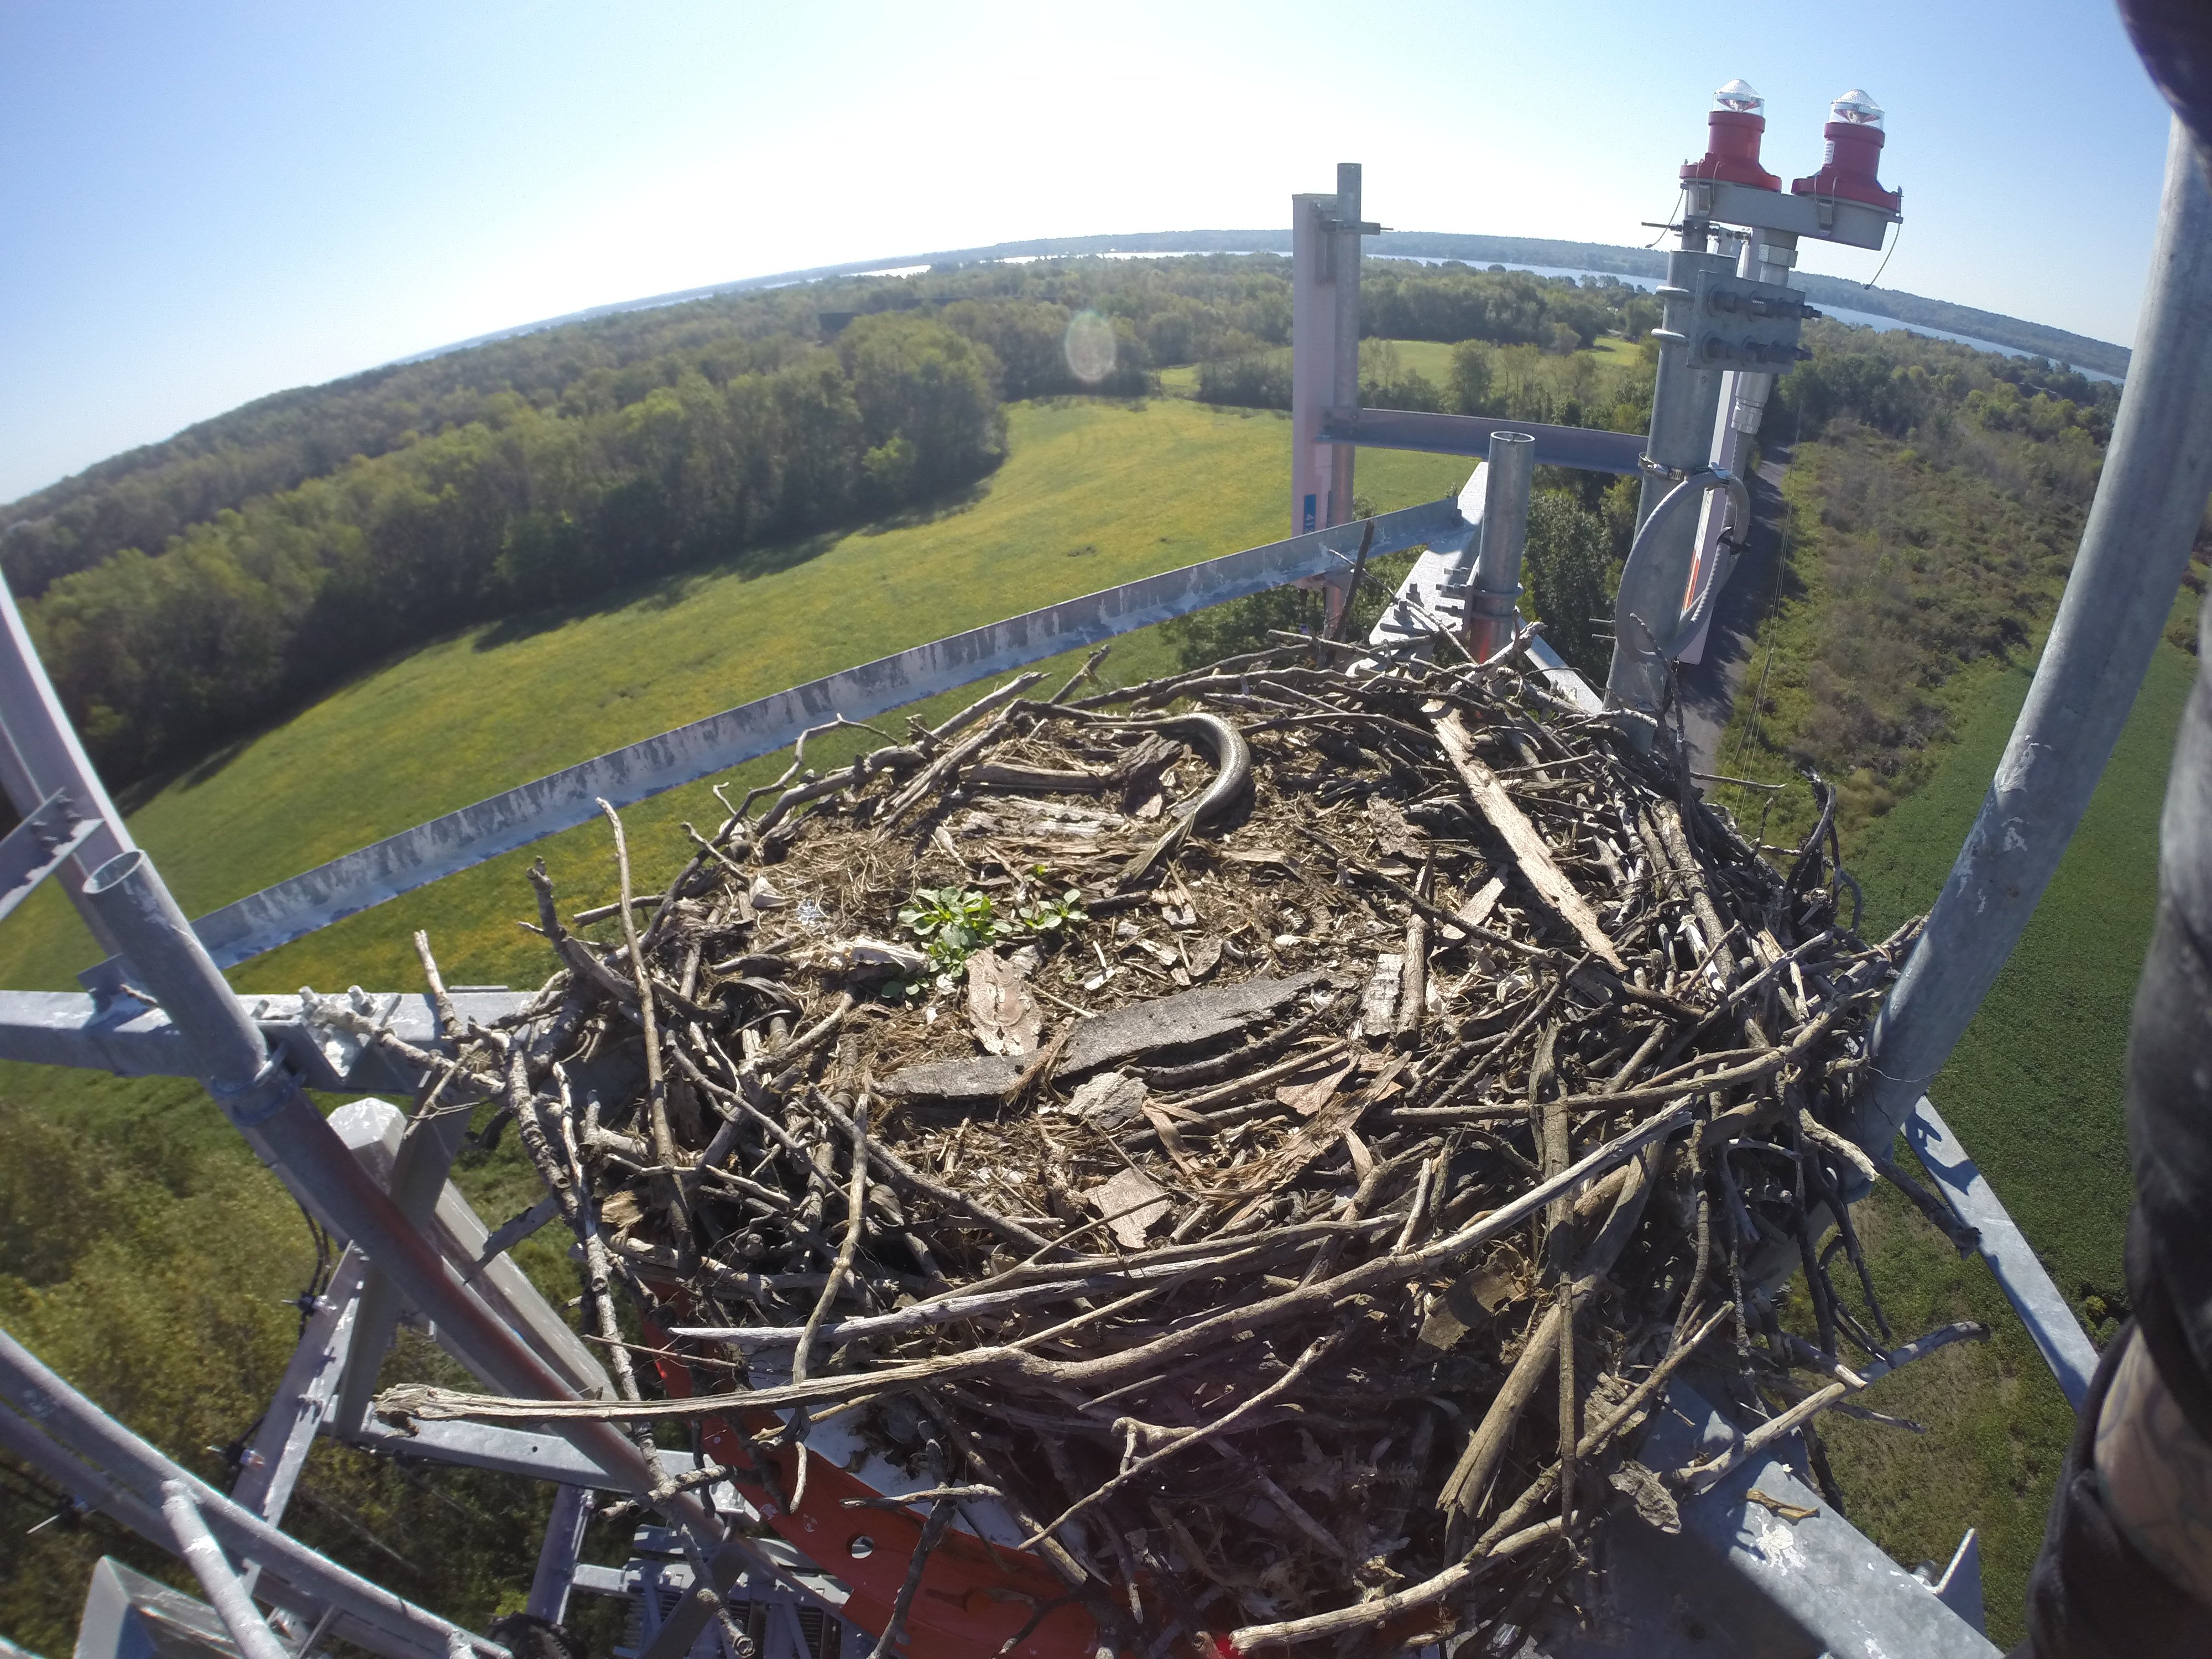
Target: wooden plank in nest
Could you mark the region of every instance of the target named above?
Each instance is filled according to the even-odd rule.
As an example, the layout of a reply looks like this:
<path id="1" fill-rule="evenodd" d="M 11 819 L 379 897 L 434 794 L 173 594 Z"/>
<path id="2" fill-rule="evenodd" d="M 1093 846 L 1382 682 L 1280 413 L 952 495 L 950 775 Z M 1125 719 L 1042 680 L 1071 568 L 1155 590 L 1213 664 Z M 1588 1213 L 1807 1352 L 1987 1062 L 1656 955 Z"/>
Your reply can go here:
<path id="1" fill-rule="evenodd" d="M 1576 932 L 1588 948 L 1609 966 L 1624 974 L 1629 970 L 1586 902 L 1559 867 L 1540 831 L 1515 803 L 1498 778 L 1474 754 L 1473 738 L 1455 710 L 1435 723 L 1440 740 L 1475 805 L 1505 842 L 1521 871 L 1540 898 Z"/>

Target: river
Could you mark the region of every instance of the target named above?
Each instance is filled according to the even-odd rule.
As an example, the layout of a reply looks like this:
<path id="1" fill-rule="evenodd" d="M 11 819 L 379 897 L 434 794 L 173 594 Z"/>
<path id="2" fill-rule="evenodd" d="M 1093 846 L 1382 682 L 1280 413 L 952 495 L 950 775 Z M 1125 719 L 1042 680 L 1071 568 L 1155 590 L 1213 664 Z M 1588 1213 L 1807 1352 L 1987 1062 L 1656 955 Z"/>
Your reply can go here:
<path id="1" fill-rule="evenodd" d="M 2019 358 L 2033 357 L 2040 354 L 1923 324 L 1905 322 L 1893 317 L 1831 305 L 1816 307 L 1822 316 L 1848 324 L 1866 326 L 1882 331 L 1903 329 L 1917 334 L 1957 343 L 1974 349 Z M 1574 268 L 1509 264 L 1503 268 L 1547 276 L 1565 276 L 1582 280 L 1605 277 L 1651 292 L 1661 280 Z M 2121 377 L 2076 366 L 2076 370 L 2090 380 L 2120 384 Z M 1412 262 L 1432 264 L 1448 263 L 1442 258 L 1392 255 L 1374 257 L 1409 258 Z M 1492 269 L 1496 266 L 1479 266 L 1475 269 Z"/>

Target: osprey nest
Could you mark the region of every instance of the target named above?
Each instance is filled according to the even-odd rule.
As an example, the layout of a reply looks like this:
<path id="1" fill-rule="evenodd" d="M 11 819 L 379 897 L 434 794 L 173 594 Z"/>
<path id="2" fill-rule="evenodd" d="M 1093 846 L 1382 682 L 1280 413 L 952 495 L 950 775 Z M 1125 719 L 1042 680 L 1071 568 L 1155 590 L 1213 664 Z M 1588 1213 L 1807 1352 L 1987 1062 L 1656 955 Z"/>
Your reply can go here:
<path id="1" fill-rule="evenodd" d="M 1079 696 L 1098 659 L 1047 701 L 1032 673 L 817 776 L 801 744 L 788 772 L 670 852 L 665 892 L 635 896 L 619 817 L 607 809 L 623 898 L 562 921 L 542 863 L 537 917 L 561 970 L 504 1030 L 448 1026 L 420 1111 L 488 1103 L 515 1131 L 575 1236 L 585 1328 L 604 1346 L 623 1399 L 550 1403 L 398 1387 L 378 1401 L 386 1419 L 613 1419 L 667 1439 L 719 1425 L 693 1486 L 724 1482 L 733 1525 L 789 1535 L 831 1460 L 806 1449 L 836 1424 L 914 1476 L 905 1498 L 847 1498 L 908 1556 L 880 1655 L 911 1613 L 933 1551 L 982 1546 L 1002 1567 L 1023 1550 L 1050 1592 L 1000 1590 L 1010 1654 L 1060 1612 L 1115 1654 L 1502 1649 L 1541 1617 L 1601 1618 L 1607 1528 L 1678 1525 L 1675 1508 L 1766 1447 L 1805 1463 L 1833 1499 L 1814 1416 L 1966 1326 L 1897 1346 L 1840 1196 L 1887 1175 L 1949 1230 L 1942 1206 L 1840 1133 L 1865 1062 L 1868 1023 L 1911 936 L 1868 945 L 1841 921 L 1832 795 L 1802 848 L 1760 848 L 1696 795 L 1663 733 L 1654 757 L 1505 665 L 1334 669 L 1289 647 L 1138 686 Z M 1747 1431 L 1712 1462 L 1653 1469 L 1637 1461 L 1640 1430 L 1683 1366 Z"/>

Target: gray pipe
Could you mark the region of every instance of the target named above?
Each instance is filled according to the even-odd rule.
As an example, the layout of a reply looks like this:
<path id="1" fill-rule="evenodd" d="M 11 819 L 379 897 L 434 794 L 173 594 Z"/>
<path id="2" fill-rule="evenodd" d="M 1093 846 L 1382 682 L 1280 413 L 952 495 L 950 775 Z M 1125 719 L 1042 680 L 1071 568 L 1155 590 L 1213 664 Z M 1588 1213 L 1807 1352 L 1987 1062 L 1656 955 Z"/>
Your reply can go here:
<path id="1" fill-rule="evenodd" d="M 292 1659 L 256 1608 L 249 1593 L 204 1520 L 186 1486 L 173 1479 L 161 1484 L 162 1510 L 173 1540 L 175 1549 L 198 1577 L 209 1601 L 246 1659 Z"/>
<path id="2" fill-rule="evenodd" d="M 1533 434 L 1499 429 L 1491 434 L 1479 551 L 1463 612 L 1462 632 L 1470 654 L 1477 663 L 1486 661 L 1510 645 L 1516 633 L 1536 444 Z"/>
<path id="3" fill-rule="evenodd" d="M 1855 1104 L 1852 1135 L 1863 1148 L 1883 1153 L 1972 1019 L 2024 929 L 2081 817 L 2133 705 L 2179 586 L 2212 484 L 2212 204 L 2185 130 L 2176 120 L 2170 138 L 2164 196 L 2144 311 L 2110 447 L 2069 580 L 2029 694 L 1984 803 L 1905 969 L 1875 1024 L 1869 1085 Z"/>
<path id="4" fill-rule="evenodd" d="M 445 1654 L 450 1636 L 459 1633 L 483 1654 L 508 1659 L 505 1648 L 466 1632 L 337 1565 L 286 1535 L 183 1469 L 78 1393 L 4 1331 L 0 1331 L 0 1395 L 62 1447 L 124 1484 L 141 1505 L 136 1516 L 122 1506 L 110 1512 L 159 1543 L 168 1536 L 166 1522 L 145 1506 L 159 1500 L 164 1481 L 179 1481 L 193 1498 L 212 1533 L 241 1558 L 258 1561 L 267 1573 L 337 1609 L 349 1622 L 346 1637 L 394 1659 Z"/>
<path id="5" fill-rule="evenodd" d="M 307 1204 L 382 1269 L 412 1304 L 515 1397 L 577 1399 L 576 1390 L 451 1275 L 435 1249 L 368 1176 L 281 1062 L 274 1059 L 143 851 L 132 850 L 101 866 L 83 891 L 112 930 L 148 988 L 192 1046 L 210 1092 L 231 1121 Z M 613 1423 L 564 1425 L 563 1436 L 630 1492 L 646 1497 L 659 1482 L 641 1451 Z M 770 1561 L 726 1530 L 696 1496 L 685 1492 L 656 1503 L 701 1548 L 780 1583 L 785 1577 Z"/>

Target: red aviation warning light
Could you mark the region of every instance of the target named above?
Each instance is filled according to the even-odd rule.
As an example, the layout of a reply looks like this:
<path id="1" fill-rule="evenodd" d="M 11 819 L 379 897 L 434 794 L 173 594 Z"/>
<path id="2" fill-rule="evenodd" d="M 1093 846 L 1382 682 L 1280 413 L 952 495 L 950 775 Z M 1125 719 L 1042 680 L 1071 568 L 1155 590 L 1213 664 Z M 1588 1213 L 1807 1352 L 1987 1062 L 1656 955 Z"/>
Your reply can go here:
<path id="1" fill-rule="evenodd" d="M 1792 181 L 1792 194 L 1852 199 L 1897 213 L 1901 204 L 1901 192 L 1884 189 L 1876 176 L 1884 141 L 1883 112 L 1863 89 L 1852 88 L 1833 101 L 1831 121 L 1823 128 L 1826 144 L 1825 164 L 1815 174 Z"/>
<path id="2" fill-rule="evenodd" d="M 1709 148 L 1706 155 L 1698 161 L 1685 164 L 1680 171 L 1682 179 L 1716 180 L 1779 192 L 1782 179 L 1763 169 L 1759 155 L 1765 124 L 1762 112 L 1765 100 L 1740 77 L 1723 86 L 1715 95 L 1715 107 L 1709 114 Z"/>

